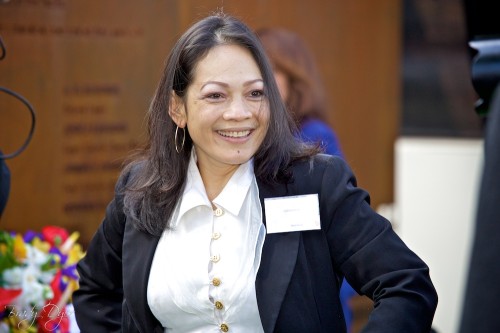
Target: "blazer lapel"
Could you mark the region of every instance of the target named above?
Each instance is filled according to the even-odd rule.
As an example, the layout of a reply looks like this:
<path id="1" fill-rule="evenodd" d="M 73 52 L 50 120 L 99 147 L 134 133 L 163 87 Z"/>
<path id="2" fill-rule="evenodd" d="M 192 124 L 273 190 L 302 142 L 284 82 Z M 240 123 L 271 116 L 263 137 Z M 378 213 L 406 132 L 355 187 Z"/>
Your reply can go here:
<path id="1" fill-rule="evenodd" d="M 267 234 L 264 242 L 260 266 L 256 280 L 256 293 L 259 311 L 263 327 L 265 332 L 273 332 L 280 310 L 283 301 L 294 270 L 297 259 L 301 233 L 297 232 L 283 233 Z M 266 224 L 264 201 L 265 198 L 289 195 L 286 185 L 276 185 L 272 187 L 258 182 L 260 200 L 263 211 L 263 223 Z"/>
<path id="2" fill-rule="evenodd" d="M 123 283 L 124 293 L 129 312 L 140 332 L 163 332 L 161 325 L 151 312 L 147 300 L 147 288 L 150 270 L 152 261 L 159 238 L 137 230 L 131 223 L 127 223 L 124 236 L 123 249 L 123 266 Z"/>

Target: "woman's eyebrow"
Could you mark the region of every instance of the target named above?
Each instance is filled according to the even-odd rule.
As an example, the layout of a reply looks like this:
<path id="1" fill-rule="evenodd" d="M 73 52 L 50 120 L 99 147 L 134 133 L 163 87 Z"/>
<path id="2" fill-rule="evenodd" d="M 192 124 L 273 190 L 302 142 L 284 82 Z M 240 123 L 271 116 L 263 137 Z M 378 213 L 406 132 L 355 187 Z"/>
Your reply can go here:
<path id="1" fill-rule="evenodd" d="M 213 84 L 225 87 L 228 87 L 229 85 L 228 83 L 219 81 L 211 80 L 206 82 L 205 82 L 201 85 L 201 89 L 208 85 Z M 248 86 L 257 82 L 263 82 L 263 80 L 259 78 L 251 80 L 247 81 L 246 80 L 243 84 L 244 86 Z"/>

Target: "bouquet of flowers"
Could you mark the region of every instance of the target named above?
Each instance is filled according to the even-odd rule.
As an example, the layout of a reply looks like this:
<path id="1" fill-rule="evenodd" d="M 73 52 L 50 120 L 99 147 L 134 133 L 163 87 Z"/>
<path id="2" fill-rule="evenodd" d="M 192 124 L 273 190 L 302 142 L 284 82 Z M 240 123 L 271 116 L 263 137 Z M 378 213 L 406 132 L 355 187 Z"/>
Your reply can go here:
<path id="1" fill-rule="evenodd" d="M 67 312 L 68 305 L 71 301 L 71 295 L 78 287 L 78 276 L 76 270 L 76 264 L 84 255 L 82 248 L 76 241 L 80 235 L 76 232 L 70 234 L 63 228 L 52 226 L 46 226 L 40 233 L 29 231 L 23 235 L 4 231 L 0 231 L 0 333 L 70 333 L 70 318 L 72 314 Z"/>

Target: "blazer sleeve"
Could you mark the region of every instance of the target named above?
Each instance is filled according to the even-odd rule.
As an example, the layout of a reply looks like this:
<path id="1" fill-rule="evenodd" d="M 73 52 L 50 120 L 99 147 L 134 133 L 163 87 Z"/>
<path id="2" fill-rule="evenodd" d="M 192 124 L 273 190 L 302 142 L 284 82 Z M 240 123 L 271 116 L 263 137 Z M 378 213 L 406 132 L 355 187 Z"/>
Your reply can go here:
<path id="1" fill-rule="evenodd" d="M 338 158 L 333 158 L 326 168 L 322 179 L 321 204 L 328 219 L 324 226 L 334 264 L 358 292 L 367 296 L 374 301 L 374 308 L 365 327 L 362 332 L 379 333 L 419 333 L 429 333 L 437 303 L 437 294 L 429 276 L 429 268 L 416 254 L 409 249 L 393 230 L 389 221 L 379 215 L 370 207 L 368 194 L 357 186 L 353 173 L 344 161 Z"/>
<path id="2" fill-rule="evenodd" d="M 122 304 L 123 295 L 122 280 L 122 243 L 125 223 L 126 219 L 123 210 L 123 197 L 122 193 L 128 176 L 123 176 L 119 180 L 115 189 L 115 196 L 106 209 L 105 217 L 89 244 L 85 257 L 78 263 L 77 269 L 80 276 L 79 287 L 73 294 L 73 301 L 77 323 L 82 333 L 121 332 Z"/>

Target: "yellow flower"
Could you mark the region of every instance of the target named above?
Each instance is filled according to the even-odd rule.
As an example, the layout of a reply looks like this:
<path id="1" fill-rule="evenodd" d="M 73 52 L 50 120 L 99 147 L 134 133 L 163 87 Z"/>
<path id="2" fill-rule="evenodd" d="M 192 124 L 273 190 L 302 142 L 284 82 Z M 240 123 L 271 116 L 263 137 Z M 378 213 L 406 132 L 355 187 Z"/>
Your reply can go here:
<path id="1" fill-rule="evenodd" d="M 8 248 L 6 244 L 2 243 L 0 243 L 0 254 L 5 255 L 6 255 Z"/>
<path id="2" fill-rule="evenodd" d="M 14 255 L 18 260 L 25 259 L 26 259 L 27 255 L 27 249 L 22 236 L 19 234 L 17 234 L 14 239 L 14 248 L 13 246 Z"/>
<path id="3" fill-rule="evenodd" d="M 79 282 L 76 280 L 71 280 L 67 283 L 69 283 L 68 287 L 70 287 L 72 291 L 78 290 L 79 288 Z"/>
<path id="4" fill-rule="evenodd" d="M 69 265 L 77 263 L 84 257 L 84 253 L 81 245 L 79 244 L 74 244 L 72 248 L 70 249 L 68 253 L 67 264 L 69 264 Z"/>
<path id="5" fill-rule="evenodd" d="M 24 315 L 24 312 L 21 316 L 15 315 L 8 316 L 7 321 L 9 325 L 11 330 L 10 332 L 17 333 L 24 333 L 37 332 L 37 330 L 35 326 L 34 328 L 33 318 L 30 318 Z"/>
<path id="6" fill-rule="evenodd" d="M 65 254 L 71 249 L 78 239 L 80 235 L 80 233 L 75 231 L 76 232 L 71 233 L 71 234 L 61 246 L 60 249 L 61 252 Z"/>
<path id="7" fill-rule="evenodd" d="M 45 253 L 48 253 L 50 249 L 50 244 L 41 240 L 37 237 L 35 237 L 32 241 L 32 246 Z"/>

